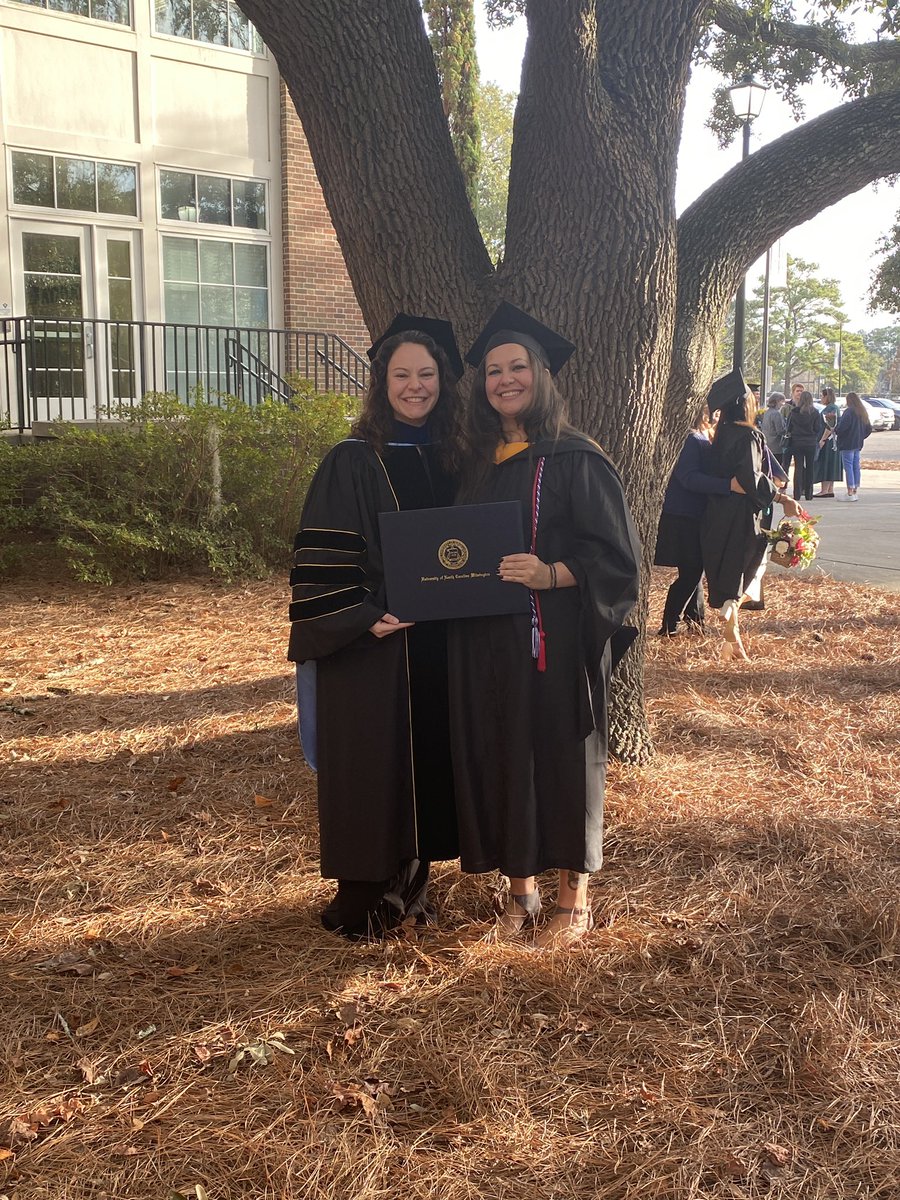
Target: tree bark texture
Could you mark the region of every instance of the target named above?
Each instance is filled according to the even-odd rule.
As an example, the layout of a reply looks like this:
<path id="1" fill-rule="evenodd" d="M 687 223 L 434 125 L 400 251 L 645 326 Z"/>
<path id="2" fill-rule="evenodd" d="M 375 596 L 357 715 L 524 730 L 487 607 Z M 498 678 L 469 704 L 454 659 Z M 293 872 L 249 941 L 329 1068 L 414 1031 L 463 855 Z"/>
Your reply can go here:
<path id="1" fill-rule="evenodd" d="M 464 349 L 501 297 L 530 310 L 575 342 L 579 350 L 558 378 L 575 423 L 597 437 L 620 468 L 650 562 L 664 487 L 684 434 L 713 378 L 716 338 L 739 280 L 751 264 L 785 231 L 879 176 L 900 170 L 900 93 L 889 92 L 847 104 L 766 146 L 727 174 L 676 221 L 674 198 L 676 163 L 692 50 L 709 15 L 709 0 L 528 0 L 529 35 L 514 129 L 505 259 L 494 269 L 484 248 L 453 152 L 431 51 L 417 0 L 241 1 L 275 56 L 296 105 L 365 319 L 376 332 L 401 308 L 451 317 Z M 623 669 L 613 719 L 613 749 L 635 762 L 650 750 L 643 713 L 640 655 L 631 655 Z"/>

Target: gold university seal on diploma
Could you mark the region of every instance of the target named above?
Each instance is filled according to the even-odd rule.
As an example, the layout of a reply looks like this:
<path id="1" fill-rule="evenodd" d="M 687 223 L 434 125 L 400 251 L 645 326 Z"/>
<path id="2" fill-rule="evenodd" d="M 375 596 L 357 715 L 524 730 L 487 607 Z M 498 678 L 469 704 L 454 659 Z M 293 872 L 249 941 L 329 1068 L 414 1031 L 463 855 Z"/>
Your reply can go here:
<path id="1" fill-rule="evenodd" d="M 438 549 L 438 558 L 443 567 L 449 570 L 458 570 L 465 566 L 469 557 L 469 552 L 466 544 L 454 537 L 443 542 Z"/>

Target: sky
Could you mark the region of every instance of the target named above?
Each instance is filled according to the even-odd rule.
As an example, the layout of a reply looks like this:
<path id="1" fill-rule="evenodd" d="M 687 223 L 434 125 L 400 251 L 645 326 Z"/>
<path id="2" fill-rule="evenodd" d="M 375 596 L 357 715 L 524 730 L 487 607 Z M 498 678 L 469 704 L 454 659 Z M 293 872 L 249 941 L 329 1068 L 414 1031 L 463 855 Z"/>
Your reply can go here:
<path id="1" fill-rule="evenodd" d="M 900 205 L 900 189 L 881 184 L 865 188 L 788 233 L 777 248 L 776 259 L 784 264 L 786 254 L 819 264 L 819 277 L 838 280 L 850 329 L 861 331 L 898 323 L 894 314 L 867 311 L 867 292 L 875 265 L 877 240 L 891 229 Z M 720 78 L 708 69 L 695 69 L 688 92 L 680 156 L 676 199 L 679 212 L 738 161 L 742 152 L 739 139 L 723 151 L 705 123 L 711 108 L 711 95 Z M 490 30 L 480 12 L 478 18 L 478 53 L 481 79 L 517 92 L 526 33 L 524 19 L 505 31 Z M 796 127 L 787 105 L 770 90 L 760 114 L 752 126 L 750 152 Z M 842 102 L 840 93 L 823 82 L 803 90 L 807 117 L 815 116 Z M 748 294 L 752 292 L 763 266 L 762 262 L 748 272 Z"/>

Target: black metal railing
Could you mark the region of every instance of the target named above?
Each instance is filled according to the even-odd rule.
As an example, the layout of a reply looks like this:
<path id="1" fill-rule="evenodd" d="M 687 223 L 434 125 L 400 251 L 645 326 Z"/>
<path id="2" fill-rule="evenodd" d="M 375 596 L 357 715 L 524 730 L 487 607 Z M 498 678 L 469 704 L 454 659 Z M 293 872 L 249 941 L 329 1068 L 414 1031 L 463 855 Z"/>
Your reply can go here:
<path id="1" fill-rule="evenodd" d="M 251 406 L 270 396 L 288 403 L 292 394 L 291 376 L 311 380 L 316 390 L 361 395 L 367 383 L 368 362 L 338 336 L 316 331 L 227 327 L 156 322 L 16 317 L 0 320 L 0 422 L 21 433 L 44 421 L 100 422 L 118 416 L 149 392 L 173 392 L 189 403 L 199 398 L 215 403 L 224 395 L 235 396 Z"/>

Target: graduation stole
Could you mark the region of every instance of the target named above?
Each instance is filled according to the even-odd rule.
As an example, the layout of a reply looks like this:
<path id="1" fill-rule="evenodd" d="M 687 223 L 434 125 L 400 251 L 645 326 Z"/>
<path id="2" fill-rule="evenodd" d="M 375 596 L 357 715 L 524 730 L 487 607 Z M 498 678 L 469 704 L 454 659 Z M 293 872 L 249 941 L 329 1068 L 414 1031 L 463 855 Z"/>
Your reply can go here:
<path id="1" fill-rule="evenodd" d="M 532 641 L 532 657 L 537 660 L 537 670 L 543 673 L 546 669 L 546 659 L 545 632 L 543 626 L 540 602 L 536 590 L 530 590 Z M 532 533 L 530 553 L 536 555 L 536 540 L 540 507 L 541 489 L 545 459 L 542 455 L 538 461 L 533 484 L 532 505 Z"/>

